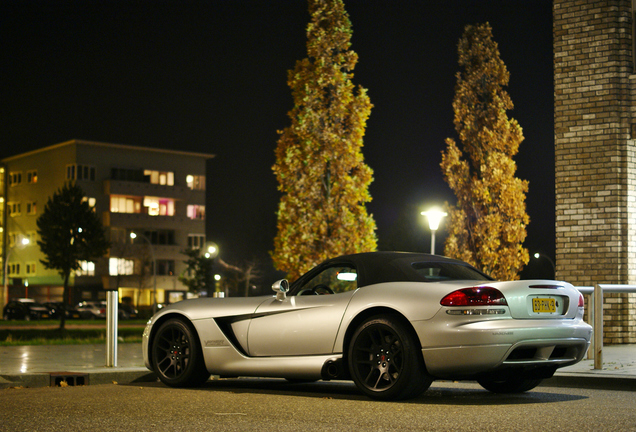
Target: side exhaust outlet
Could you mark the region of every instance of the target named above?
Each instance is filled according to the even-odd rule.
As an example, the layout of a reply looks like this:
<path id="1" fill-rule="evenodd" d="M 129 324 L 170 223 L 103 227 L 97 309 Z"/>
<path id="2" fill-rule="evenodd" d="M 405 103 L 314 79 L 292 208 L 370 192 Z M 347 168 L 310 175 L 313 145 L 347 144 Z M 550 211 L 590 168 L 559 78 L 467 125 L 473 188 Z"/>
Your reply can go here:
<path id="1" fill-rule="evenodd" d="M 342 359 L 331 359 L 324 363 L 321 371 L 321 375 L 323 380 L 330 380 L 343 378 L 344 372 L 342 363 Z"/>

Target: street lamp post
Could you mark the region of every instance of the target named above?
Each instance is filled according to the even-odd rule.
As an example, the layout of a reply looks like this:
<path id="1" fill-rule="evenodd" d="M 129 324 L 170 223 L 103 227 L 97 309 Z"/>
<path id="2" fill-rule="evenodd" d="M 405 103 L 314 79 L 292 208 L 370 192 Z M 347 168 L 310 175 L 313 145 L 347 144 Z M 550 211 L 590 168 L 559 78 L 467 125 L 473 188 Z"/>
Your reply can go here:
<path id="1" fill-rule="evenodd" d="M 205 282 L 207 294 L 208 297 L 213 296 L 219 296 L 216 292 L 216 284 L 217 280 L 213 274 L 214 264 L 214 260 L 217 256 L 219 252 L 218 246 L 214 243 L 210 242 L 207 246 L 204 256 L 208 261 L 206 268 L 205 275 Z"/>
<path id="2" fill-rule="evenodd" d="M 427 217 L 429 223 L 429 227 L 431 231 L 431 254 L 435 256 L 435 233 L 438 228 L 441 221 L 443 217 L 447 216 L 447 213 L 439 210 L 439 209 L 434 208 L 427 211 L 420 213 Z"/>
<path id="3" fill-rule="evenodd" d="M 8 252 L 5 258 L 3 278 L 4 279 L 2 301 L 3 299 L 3 308 L 8 302 L 8 269 L 9 259 L 13 251 L 17 247 L 22 248 L 29 244 L 29 238 L 23 237 L 17 244 L 9 248 Z"/>
<path id="4" fill-rule="evenodd" d="M 139 234 L 140 237 L 148 243 L 152 258 L 153 262 L 153 314 L 157 312 L 157 289 L 156 266 L 156 261 L 153 246 L 149 239 L 143 234 Z M 134 232 L 130 232 L 130 238 L 134 240 L 138 235 Z"/>
<path id="5" fill-rule="evenodd" d="M 539 254 L 541 253 L 537 252 L 534 254 L 534 258 L 539 259 L 539 258 L 543 258 L 547 259 L 550 263 L 552 267 L 553 271 L 554 278 L 556 278 L 556 266 L 553 260 L 548 256 L 544 254 Z"/>

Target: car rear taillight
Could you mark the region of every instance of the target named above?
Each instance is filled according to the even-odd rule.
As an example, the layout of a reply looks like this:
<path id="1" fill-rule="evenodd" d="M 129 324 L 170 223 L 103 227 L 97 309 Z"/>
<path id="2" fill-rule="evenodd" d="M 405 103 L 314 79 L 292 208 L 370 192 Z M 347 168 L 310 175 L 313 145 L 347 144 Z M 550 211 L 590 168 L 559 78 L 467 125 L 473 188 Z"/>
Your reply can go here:
<path id="1" fill-rule="evenodd" d="M 584 297 L 582 293 L 579 293 L 579 296 L 578 307 L 582 308 L 583 306 L 584 308 Z"/>
<path id="2" fill-rule="evenodd" d="M 474 287 L 457 290 L 445 296 L 440 303 L 443 306 L 479 306 L 502 305 L 507 305 L 506 299 L 500 291 L 494 288 L 488 287 Z"/>

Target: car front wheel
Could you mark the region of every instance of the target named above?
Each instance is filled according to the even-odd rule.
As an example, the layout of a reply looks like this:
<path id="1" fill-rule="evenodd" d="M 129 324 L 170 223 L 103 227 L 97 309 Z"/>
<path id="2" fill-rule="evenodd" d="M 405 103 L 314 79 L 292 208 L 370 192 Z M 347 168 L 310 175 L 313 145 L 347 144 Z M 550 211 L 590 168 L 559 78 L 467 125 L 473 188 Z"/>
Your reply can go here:
<path id="1" fill-rule="evenodd" d="M 348 353 L 348 362 L 350 374 L 357 387 L 369 397 L 380 400 L 397 400 L 415 397 L 428 388 L 433 381 L 426 371 L 423 360 L 413 332 L 399 317 L 391 316 L 380 316 L 368 319 L 361 324 L 355 331 L 352 337 Z"/>
<path id="2" fill-rule="evenodd" d="M 521 376 L 503 380 L 489 379 L 481 379 L 476 381 L 485 389 L 494 393 L 520 393 L 531 390 L 539 385 L 542 381 L 542 379 L 532 378 L 528 378 Z"/>
<path id="3" fill-rule="evenodd" d="M 163 383 L 173 387 L 193 387 L 201 385 L 208 380 L 210 374 L 206 369 L 201 347 L 198 338 L 192 329 L 180 319 L 170 319 L 161 325 L 152 342 L 152 357 L 153 369 Z"/>

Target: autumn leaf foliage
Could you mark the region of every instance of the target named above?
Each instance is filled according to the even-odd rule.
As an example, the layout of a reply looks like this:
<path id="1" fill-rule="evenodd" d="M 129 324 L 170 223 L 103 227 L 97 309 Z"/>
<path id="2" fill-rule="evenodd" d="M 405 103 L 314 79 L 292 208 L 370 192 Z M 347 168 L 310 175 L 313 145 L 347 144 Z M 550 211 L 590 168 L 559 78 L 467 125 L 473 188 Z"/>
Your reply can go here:
<path id="1" fill-rule="evenodd" d="M 272 255 L 276 268 L 287 272 L 290 279 L 294 279 L 325 259 L 343 254 L 376 250 L 375 223 L 364 204 L 372 200 L 367 188 L 372 181 L 372 171 L 365 163 L 361 152 L 366 125 L 372 106 L 365 89 L 352 84 L 353 71 L 358 59 L 357 54 L 351 50 L 351 24 L 341 0 L 309 0 L 310 23 L 307 28 L 307 58 L 297 62 L 295 68 L 288 72 L 288 84 L 292 91 L 294 106 L 288 114 L 292 124 L 282 131 L 276 149 L 276 161 L 273 167 L 282 195 L 278 210 L 277 230 Z"/>
<path id="2" fill-rule="evenodd" d="M 442 153 L 441 167 L 446 181 L 454 192 L 458 201 L 455 206 L 449 206 L 450 213 L 449 232 L 445 245 L 445 255 L 467 261 L 499 280 L 518 280 L 518 273 L 529 260 L 528 251 L 522 245 L 526 237 L 526 227 L 530 220 L 526 212 L 525 195 L 528 190 L 528 182 L 515 177 L 516 167 L 513 157 L 517 153 L 523 138 L 522 130 L 516 120 L 508 118 L 506 112 L 513 108 L 513 103 L 504 88 L 509 83 L 509 74 L 502 60 L 490 26 L 486 23 L 466 27 L 458 46 L 460 71 L 457 75 L 457 81 L 453 103 L 455 128 L 462 146 L 463 153 L 451 137 L 446 140 L 447 148 Z"/>

